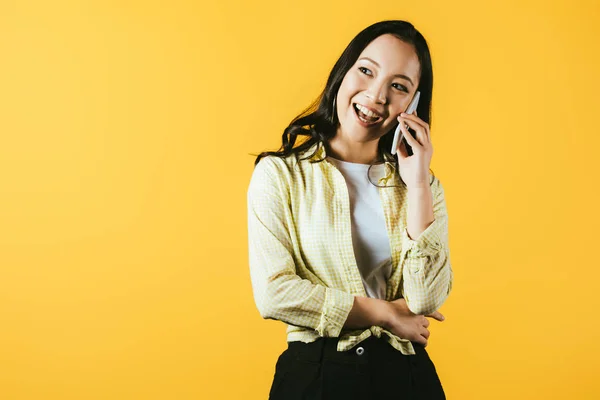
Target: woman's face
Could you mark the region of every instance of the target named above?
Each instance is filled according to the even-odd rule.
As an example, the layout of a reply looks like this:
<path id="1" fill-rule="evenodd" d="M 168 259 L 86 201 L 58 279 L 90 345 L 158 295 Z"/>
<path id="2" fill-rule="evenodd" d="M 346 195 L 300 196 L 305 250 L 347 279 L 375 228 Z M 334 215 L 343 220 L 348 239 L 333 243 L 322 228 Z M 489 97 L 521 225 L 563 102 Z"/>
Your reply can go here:
<path id="1" fill-rule="evenodd" d="M 418 87 L 420 75 L 420 64 L 413 46 L 404 42 L 391 34 L 384 34 L 372 41 L 362 52 L 355 63 L 344 77 L 337 95 L 336 108 L 340 124 L 337 133 L 343 135 L 352 140 L 362 142 L 378 139 L 397 125 L 397 116 L 406 110 Z M 369 109 L 374 115 L 369 113 L 365 108 Z M 366 116 L 366 120 L 361 119 Z"/>

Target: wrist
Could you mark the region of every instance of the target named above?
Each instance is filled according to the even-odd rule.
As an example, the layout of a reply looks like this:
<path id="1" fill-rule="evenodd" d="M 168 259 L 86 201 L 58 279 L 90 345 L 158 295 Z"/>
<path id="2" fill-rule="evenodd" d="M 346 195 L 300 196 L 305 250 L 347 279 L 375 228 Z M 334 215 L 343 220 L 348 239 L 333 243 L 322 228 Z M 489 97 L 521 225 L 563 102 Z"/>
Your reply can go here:
<path id="1" fill-rule="evenodd" d="M 389 323 L 390 307 L 390 303 L 385 300 L 381 300 L 378 304 L 376 315 L 376 325 L 381 327 L 388 330 Z"/>

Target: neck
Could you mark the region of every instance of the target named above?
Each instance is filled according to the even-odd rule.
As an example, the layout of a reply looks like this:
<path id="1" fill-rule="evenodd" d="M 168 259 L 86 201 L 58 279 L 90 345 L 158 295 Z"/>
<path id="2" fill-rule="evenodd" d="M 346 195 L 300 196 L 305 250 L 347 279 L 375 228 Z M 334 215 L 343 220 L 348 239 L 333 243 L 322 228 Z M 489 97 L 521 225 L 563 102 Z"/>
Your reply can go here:
<path id="1" fill-rule="evenodd" d="M 327 143 L 327 153 L 332 157 L 339 160 L 353 163 L 366 164 L 374 164 L 383 162 L 383 157 L 379 154 L 378 145 L 378 140 L 376 140 L 365 142 L 350 142 L 346 141 L 338 134 Z"/>

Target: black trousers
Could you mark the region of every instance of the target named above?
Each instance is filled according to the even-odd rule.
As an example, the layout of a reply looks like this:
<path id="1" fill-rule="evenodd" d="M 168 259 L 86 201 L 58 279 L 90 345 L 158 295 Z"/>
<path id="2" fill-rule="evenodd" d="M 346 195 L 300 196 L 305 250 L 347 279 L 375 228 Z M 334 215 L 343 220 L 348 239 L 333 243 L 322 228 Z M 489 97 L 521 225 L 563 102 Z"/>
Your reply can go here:
<path id="1" fill-rule="evenodd" d="M 413 341 L 416 355 L 405 355 L 391 346 L 385 339 L 372 336 L 347 351 L 337 352 L 337 338 L 320 338 L 311 343 L 288 342 L 288 347 L 278 358 L 274 377 L 269 396 L 269 400 L 351 400 L 355 399 L 368 400 L 408 399 L 413 400 L 446 400 L 445 394 L 434 365 L 424 347 Z"/>

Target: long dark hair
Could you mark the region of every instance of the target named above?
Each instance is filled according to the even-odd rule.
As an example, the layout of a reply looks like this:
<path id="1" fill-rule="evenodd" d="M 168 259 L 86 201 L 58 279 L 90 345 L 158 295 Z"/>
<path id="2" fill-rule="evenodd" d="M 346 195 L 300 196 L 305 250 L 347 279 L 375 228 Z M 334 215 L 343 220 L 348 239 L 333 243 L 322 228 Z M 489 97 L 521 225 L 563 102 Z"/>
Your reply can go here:
<path id="1" fill-rule="evenodd" d="M 320 143 L 328 149 L 329 142 L 335 135 L 339 121 L 335 109 L 334 100 L 344 77 L 349 70 L 355 63 L 362 51 L 375 39 L 384 34 L 391 34 L 403 41 L 414 46 L 420 65 L 420 78 L 417 90 L 421 92 L 416 114 L 431 126 L 431 104 L 433 84 L 432 63 L 428 45 L 422 34 L 410 22 L 399 20 L 388 20 L 378 22 L 369 26 L 362 31 L 350 42 L 333 67 L 323 91 L 314 102 L 299 115 L 293 119 L 282 135 L 282 145 L 279 151 L 266 151 L 257 155 L 254 165 L 258 164 L 261 158 L 270 155 L 281 157 L 286 157 L 292 154 L 298 159 L 298 154 L 306 150 L 315 144 Z M 381 158 L 397 163 L 397 155 L 391 155 L 390 150 L 392 145 L 394 128 L 380 138 L 378 148 Z M 309 137 L 301 144 L 294 148 L 298 135 Z M 325 159 L 313 160 L 310 162 L 322 162 Z M 413 155 L 409 147 L 408 154 Z M 311 158 L 314 153 L 305 158 Z"/>

